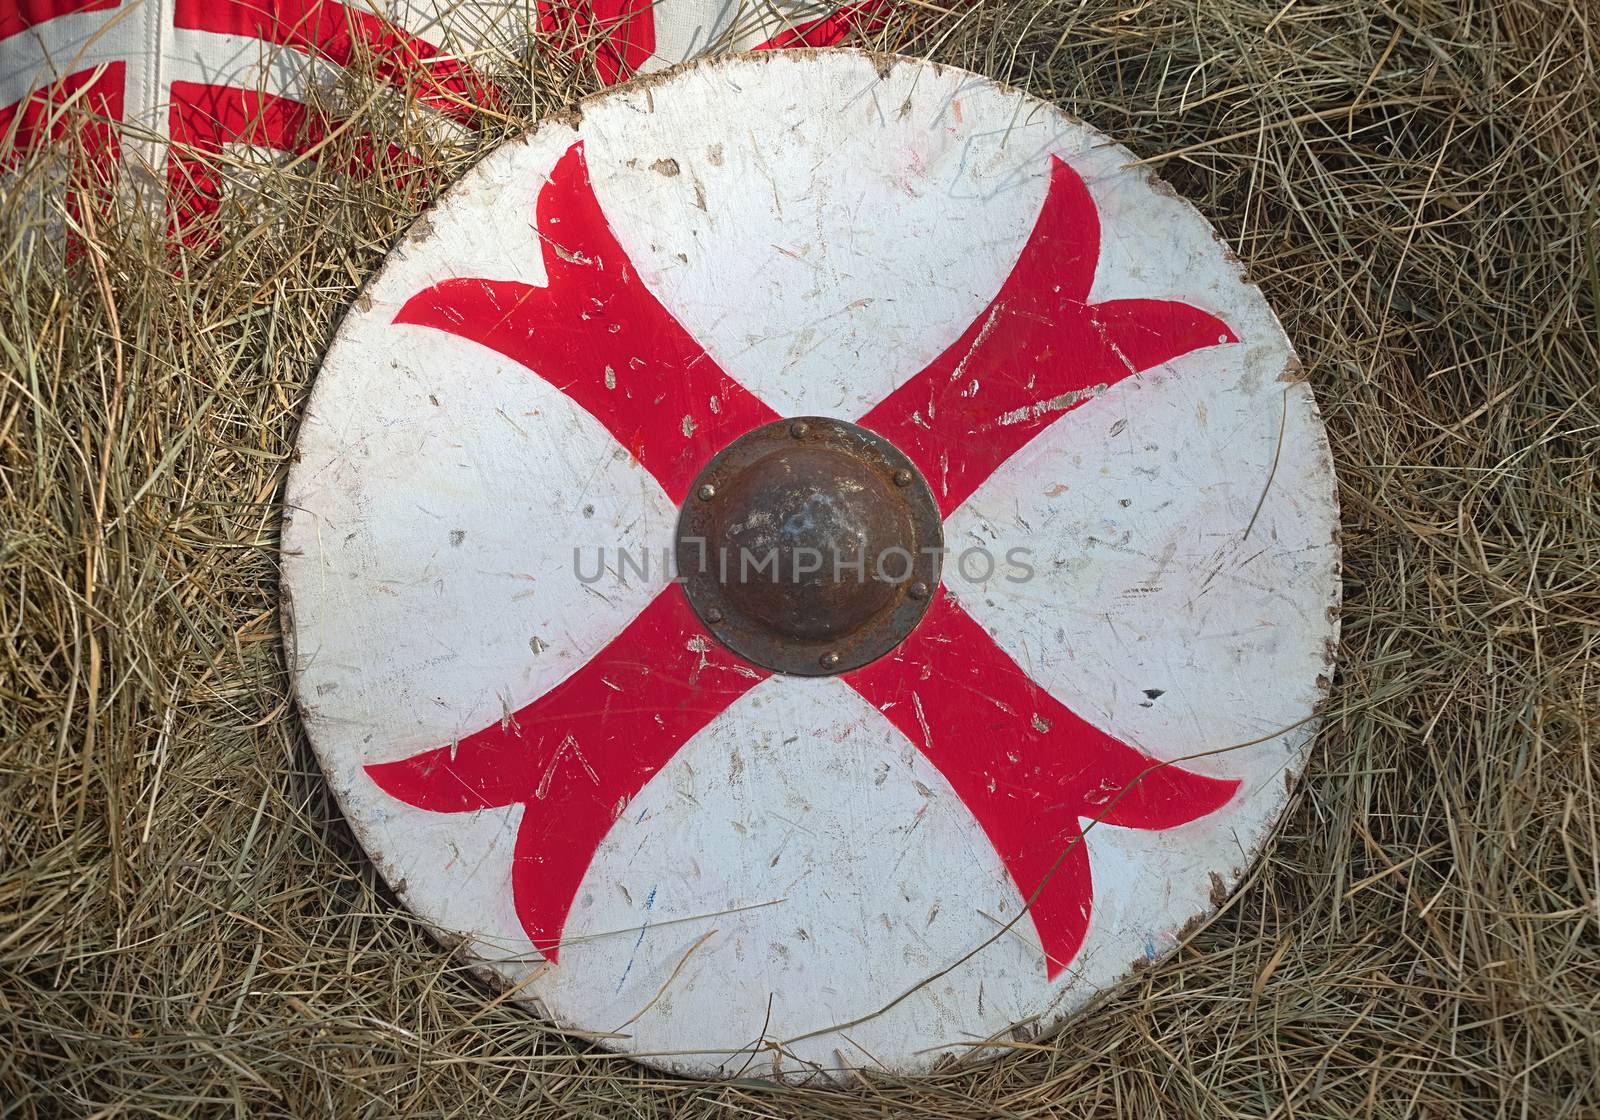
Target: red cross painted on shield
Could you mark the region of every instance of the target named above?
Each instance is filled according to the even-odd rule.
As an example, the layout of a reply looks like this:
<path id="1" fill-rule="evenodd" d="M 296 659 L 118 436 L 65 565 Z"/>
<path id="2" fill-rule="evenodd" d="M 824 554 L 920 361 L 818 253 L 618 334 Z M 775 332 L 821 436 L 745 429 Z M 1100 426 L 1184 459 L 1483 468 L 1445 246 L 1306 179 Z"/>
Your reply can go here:
<path id="1" fill-rule="evenodd" d="M 1086 933 L 1094 893 L 1080 820 L 1147 830 L 1167 829 L 1209 814 L 1228 802 L 1240 784 L 1164 765 L 1084 721 L 1035 682 L 942 587 L 918 628 L 892 653 L 841 677 L 936 765 L 981 826 L 1025 900 L 1053 979 L 1074 957 Z M 679 585 L 668 585 L 600 652 L 556 686 L 502 721 L 446 746 L 365 770 L 384 791 L 408 804 L 440 813 L 524 804 L 511 875 L 516 912 L 533 945 L 555 962 L 569 909 L 597 848 L 632 797 L 700 730 L 769 674 L 726 650 L 700 625 Z M 449 279 L 412 297 L 394 319 L 466 337 L 525 365 L 589 411 L 678 504 L 705 461 L 736 437 L 779 416 L 730 377 L 650 293 L 616 239 L 592 190 L 581 142 L 567 150 L 538 196 L 536 221 L 548 286 L 477 279 Z M 1198 348 L 1238 341 L 1220 320 L 1185 303 L 1136 298 L 1087 303 L 1099 253 L 1099 218 L 1088 189 L 1066 163 L 1051 156 L 1049 187 L 1033 230 L 1010 275 L 986 308 L 953 345 L 855 422 L 888 437 L 922 469 L 946 518 L 1019 448 L 1104 386 Z"/>

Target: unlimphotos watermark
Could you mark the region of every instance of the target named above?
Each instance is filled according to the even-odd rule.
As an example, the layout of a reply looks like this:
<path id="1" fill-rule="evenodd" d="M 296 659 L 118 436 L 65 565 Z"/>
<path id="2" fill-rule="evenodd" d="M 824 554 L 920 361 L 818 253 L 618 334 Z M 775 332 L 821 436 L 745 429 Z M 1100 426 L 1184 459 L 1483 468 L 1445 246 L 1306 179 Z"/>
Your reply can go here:
<path id="1" fill-rule="evenodd" d="M 917 559 L 910 550 L 894 545 L 870 557 L 863 548 L 851 554 L 843 550 L 800 547 L 764 550 L 719 548 L 714 555 L 703 538 L 685 537 L 679 541 L 697 551 L 686 571 L 681 571 L 675 548 L 653 549 L 574 545 L 572 553 L 573 574 L 582 584 L 596 584 L 609 573 L 625 582 L 632 576 L 646 583 L 664 577 L 671 582 L 682 583 L 692 576 L 715 573 L 720 584 L 765 582 L 798 584 L 827 580 L 901 584 L 911 579 Z M 955 568 L 966 582 L 983 583 L 997 577 L 1011 583 L 1028 583 L 1035 575 L 1032 549 L 1017 546 L 1006 551 L 1003 558 L 979 544 L 958 551 L 940 546 L 921 549 L 924 554 L 936 555 L 947 565 L 953 557 Z"/>

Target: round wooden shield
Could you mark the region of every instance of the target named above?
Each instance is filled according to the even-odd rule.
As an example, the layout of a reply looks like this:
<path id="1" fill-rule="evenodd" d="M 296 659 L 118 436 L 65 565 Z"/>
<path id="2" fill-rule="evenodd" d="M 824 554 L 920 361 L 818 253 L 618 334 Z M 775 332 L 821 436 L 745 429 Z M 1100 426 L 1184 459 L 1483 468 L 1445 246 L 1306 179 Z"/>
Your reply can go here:
<path id="1" fill-rule="evenodd" d="M 1286 803 L 1330 679 L 1339 591 L 1336 497 L 1325 433 L 1299 364 L 1273 313 L 1203 217 L 1102 134 L 1038 101 L 963 71 L 851 52 L 798 52 L 708 62 L 610 92 L 485 158 L 408 234 L 341 325 L 316 384 L 286 494 L 283 583 L 299 697 L 310 738 L 356 834 L 404 903 L 479 967 L 557 1023 L 659 1066 L 702 1075 L 835 1076 L 853 1069 L 914 1073 L 1037 1034 L 1173 947 L 1224 901 L 1262 849 Z M 682 508 L 731 486 L 707 466 L 737 439 L 781 421 L 799 435 L 873 450 L 863 487 L 919 499 L 944 552 L 891 651 L 858 666 L 822 644 L 816 672 L 781 672 L 789 645 L 743 657 L 721 639 L 716 585 L 692 605 L 672 560 Z"/>

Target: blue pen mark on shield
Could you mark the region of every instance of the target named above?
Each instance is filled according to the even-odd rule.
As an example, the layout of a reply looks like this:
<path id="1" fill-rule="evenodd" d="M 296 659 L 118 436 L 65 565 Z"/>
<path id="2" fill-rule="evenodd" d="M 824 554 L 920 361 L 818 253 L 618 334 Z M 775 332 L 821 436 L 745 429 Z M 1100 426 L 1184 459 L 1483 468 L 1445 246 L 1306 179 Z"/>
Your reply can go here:
<path id="1" fill-rule="evenodd" d="M 629 960 L 617 984 L 616 992 L 620 993 L 633 965 L 638 950 L 649 927 L 657 888 L 654 884 L 648 893 L 645 904 L 646 912 L 645 920 L 641 927 Z"/>

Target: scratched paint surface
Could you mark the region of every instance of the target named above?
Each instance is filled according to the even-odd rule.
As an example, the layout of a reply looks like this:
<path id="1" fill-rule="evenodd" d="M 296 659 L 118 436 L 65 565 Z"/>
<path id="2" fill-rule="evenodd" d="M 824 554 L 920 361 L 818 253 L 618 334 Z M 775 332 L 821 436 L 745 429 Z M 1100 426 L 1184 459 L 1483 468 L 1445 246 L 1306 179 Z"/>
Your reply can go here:
<path id="1" fill-rule="evenodd" d="M 1126 164 L 1132 157 L 1085 126 L 970 74 L 840 52 L 712 63 L 587 103 L 578 123 L 552 123 L 486 159 L 401 245 L 342 326 L 317 384 L 288 491 L 284 571 L 300 697 L 311 737 L 347 816 L 402 900 L 504 981 L 562 1023 L 619 1035 L 607 1043 L 672 1068 L 712 1074 L 746 1067 L 790 1077 L 855 1065 L 916 1072 L 988 1035 L 1049 1025 L 1175 941 L 1240 878 L 1281 811 L 1325 690 L 1338 590 L 1337 515 L 1322 424 L 1281 328 L 1196 211 Z M 1087 830 L 1062 870 L 1094 884 L 1069 960 L 1047 959 L 1014 877 L 974 815 L 983 790 L 951 770 L 939 704 L 897 712 L 895 690 L 835 680 L 744 679 L 617 810 L 572 890 L 556 963 L 543 962 L 510 888 L 527 813 L 547 836 L 576 835 L 538 794 L 602 779 L 608 759 L 660 754 L 661 712 L 634 711 L 620 726 L 565 736 L 521 801 L 447 806 L 398 799 L 372 775 L 474 735 L 570 681 L 659 598 L 679 493 L 672 471 L 652 473 L 650 444 L 623 442 L 565 385 L 523 366 L 513 345 L 482 345 L 404 310 L 418 292 L 471 277 L 519 293 L 553 284 L 536 199 L 577 144 L 638 298 L 664 309 L 686 336 L 666 350 L 721 371 L 776 413 L 862 417 L 953 351 L 997 304 L 1020 309 L 1029 295 L 1006 288 L 1048 199 L 1056 158 L 1086 190 L 1101 228 L 1086 305 L 1179 301 L 1226 325 L 1226 343 L 1131 354 L 1140 373 L 1084 374 L 1086 393 L 1009 401 L 990 427 L 1013 437 L 988 478 L 943 478 L 914 421 L 892 432 L 942 493 L 952 548 L 1028 549 L 1031 580 L 946 560 L 945 585 L 965 627 L 918 635 L 929 650 L 987 644 L 1046 692 L 1037 702 L 1225 791 L 1205 812 L 1137 829 L 1112 815 Z M 644 363 L 618 363 L 591 391 L 628 393 L 637 411 L 676 409 L 684 379 Z M 987 398 L 1015 366 L 955 360 L 937 416 Z M 980 676 L 971 693 L 1029 725 L 985 724 L 998 752 L 1040 732 L 1039 711 L 1017 712 L 1016 685 Z M 612 572 L 590 584 L 574 575 L 573 549 L 605 549 Z M 689 439 L 698 426 L 692 408 L 661 423 Z M 651 559 L 648 574 L 617 568 L 617 549 Z M 599 684 L 622 699 L 633 685 L 611 672 Z"/>

